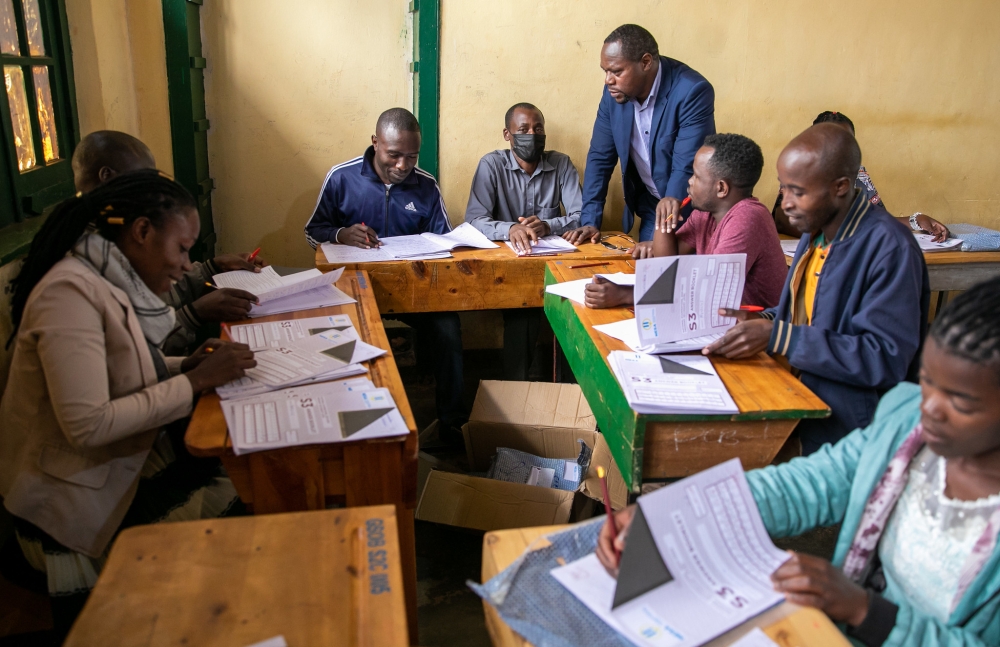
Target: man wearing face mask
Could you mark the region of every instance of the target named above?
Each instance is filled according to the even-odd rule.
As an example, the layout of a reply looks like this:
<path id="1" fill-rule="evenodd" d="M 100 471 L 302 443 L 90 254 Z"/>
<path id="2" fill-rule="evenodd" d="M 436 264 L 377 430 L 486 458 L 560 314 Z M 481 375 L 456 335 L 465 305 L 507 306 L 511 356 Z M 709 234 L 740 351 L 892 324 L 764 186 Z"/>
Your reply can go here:
<path id="1" fill-rule="evenodd" d="M 529 103 L 517 103 L 508 110 L 505 116 L 504 140 L 510 142 L 510 148 L 487 153 L 480 161 L 472 183 L 465 219 L 491 240 L 510 240 L 516 247 L 527 250 L 539 238 L 551 234 L 560 235 L 579 226 L 582 201 L 579 176 L 569 157 L 563 153 L 545 150 L 545 118 L 537 107 Z M 504 373 L 507 380 L 527 380 L 541 317 L 541 309 L 513 309 L 504 311 Z"/>
<path id="2" fill-rule="evenodd" d="M 652 240 L 656 219 L 682 216 L 680 201 L 685 197 L 695 155 L 707 135 L 715 134 L 713 87 L 703 76 L 683 63 L 660 55 L 656 41 L 648 31 L 638 25 L 626 24 L 616 29 L 606 38 L 601 53 L 601 67 L 605 74 L 605 89 L 597 113 L 584 176 L 581 226 L 563 236 L 573 244 L 598 241 L 610 179 L 616 165 L 621 167 L 625 205 L 622 218 L 622 230 L 629 232 L 635 216 L 640 219 L 639 240 L 644 241 L 632 252 L 635 257 L 652 256 Z"/>

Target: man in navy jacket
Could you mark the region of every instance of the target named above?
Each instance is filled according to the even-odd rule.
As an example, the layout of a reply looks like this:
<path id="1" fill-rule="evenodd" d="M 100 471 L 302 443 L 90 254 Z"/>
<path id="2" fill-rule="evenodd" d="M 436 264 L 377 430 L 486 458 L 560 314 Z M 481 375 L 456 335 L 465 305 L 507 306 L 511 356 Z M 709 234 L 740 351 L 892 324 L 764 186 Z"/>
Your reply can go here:
<path id="1" fill-rule="evenodd" d="M 634 215 L 641 219 L 639 240 L 651 242 L 657 216 L 680 215 L 680 202 L 686 195 L 695 155 L 707 135 L 715 133 L 713 88 L 705 78 L 681 62 L 659 55 L 657 42 L 648 31 L 637 25 L 626 24 L 613 31 L 606 39 L 601 54 L 601 66 L 605 73 L 605 89 L 598 109 L 584 175 L 581 226 L 563 236 L 575 244 L 599 239 L 609 181 L 616 164 L 621 168 L 625 203 L 622 228 L 627 232 L 631 229 Z M 651 247 L 644 245 L 636 250 L 636 256 L 651 256 Z"/>
<path id="2" fill-rule="evenodd" d="M 325 242 L 368 248 L 378 247 L 380 237 L 407 235 L 428 232 L 443 234 L 451 230 L 440 189 L 432 175 L 416 167 L 421 141 L 419 124 L 412 113 L 402 108 L 394 108 L 381 113 L 371 145 L 362 156 L 335 166 L 327 174 L 314 211 L 305 227 L 306 241 L 314 248 Z M 419 358 L 433 363 L 436 386 L 436 405 L 441 439 L 454 443 L 462 442 L 459 428 L 465 421 L 462 398 L 463 374 L 462 344 L 460 320 L 455 312 L 393 315 L 417 330 Z"/>
<path id="3" fill-rule="evenodd" d="M 830 419 L 801 421 L 798 427 L 805 455 L 871 423 L 880 396 L 903 380 L 916 378 L 919 352 L 926 329 L 930 286 L 923 256 L 911 232 L 882 208 L 877 208 L 854 186 L 862 154 L 852 133 L 836 125 L 822 122 L 803 132 L 784 148 L 776 165 L 783 195 L 782 209 L 802 235 L 778 306 L 756 315 L 743 311 L 723 310 L 719 313 L 741 320 L 725 336 L 704 350 L 731 358 L 751 357 L 764 350 L 785 358 L 803 382 L 832 409 Z"/>

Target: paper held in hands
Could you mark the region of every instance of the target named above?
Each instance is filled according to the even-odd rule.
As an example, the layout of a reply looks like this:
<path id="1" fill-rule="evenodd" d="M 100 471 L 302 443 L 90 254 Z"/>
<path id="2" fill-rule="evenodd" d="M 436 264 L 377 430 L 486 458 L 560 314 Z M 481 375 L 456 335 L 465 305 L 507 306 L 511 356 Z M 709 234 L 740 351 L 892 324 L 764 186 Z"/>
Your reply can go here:
<path id="1" fill-rule="evenodd" d="M 594 554 L 552 570 L 551 575 L 602 620 L 639 647 L 697 647 L 784 600 L 782 595 L 774 591 L 769 577 L 789 556 L 773 545 L 767 533 L 738 459 L 733 459 L 639 498 L 616 580 L 606 573 Z"/>
<path id="2" fill-rule="evenodd" d="M 506 245 L 519 256 L 534 256 L 553 255 L 578 251 L 575 246 L 557 235 L 549 235 L 538 239 L 535 245 L 531 245 L 530 250 L 524 251 L 519 251 L 511 241 L 507 241 Z"/>
<path id="3" fill-rule="evenodd" d="M 661 345 L 726 331 L 736 323 L 735 318 L 720 316 L 718 312 L 720 308 L 740 309 L 745 279 L 746 254 L 727 254 L 723 255 L 692 255 L 637 260 L 636 266 L 636 283 L 634 293 L 634 306 L 640 343 L 649 352 L 657 352 Z"/>

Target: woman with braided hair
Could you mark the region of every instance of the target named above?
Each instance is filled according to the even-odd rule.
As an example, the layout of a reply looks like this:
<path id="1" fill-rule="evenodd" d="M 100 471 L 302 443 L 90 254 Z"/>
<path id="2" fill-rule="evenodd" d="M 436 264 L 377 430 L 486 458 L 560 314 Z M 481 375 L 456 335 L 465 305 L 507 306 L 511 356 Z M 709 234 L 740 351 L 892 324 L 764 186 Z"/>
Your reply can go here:
<path id="1" fill-rule="evenodd" d="M 194 198 L 174 181 L 152 169 L 122 175 L 55 208 L 35 237 L 13 290 L 14 349 L 9 381 L 0 406 L 0 490 L 6 507 L 14 516 L 18 540 L 30 565 L 46 573 L 57 632 L 66 632 L 96 580 L 113 537 L 122 528 L 139 524 L 210 517 L 233 512 L 239 503 L 231 483 L 215 460 L 193 459 L 184 448 L 181 435 L 197 394 L 239 378 L 256 363 L 247 346 L 210 340 L 189 357 L 164 357 L 158 347 L 174 325 L 174 313 L 159 297 L 191 267 L 188 252 L 200 232 Z"/>
<path id="2" fill-rule="evenodd" d="M 1000 644 L 1000 340 L 1000 278 L 977 285 L 956 298 L 935 320 L 924 347 L 919 385 L 903 383 L 888 392 L 880 401 L 873 423 L 808 456 L 747 473 L 748 481 L 770 535 L 791 536 L 819 527 L 842 523 L 833 562 L 796 552 L 772 576 L 775 588 L 793 602 L 821 609 L 835 621 L 845 624 L 847 634 L 864 645 L 973 646 Z M 618 568 L 614 548 L 623 549 L 634 506 L 617 514 L 618 536 L 605 524 L 598 541 L 597 556 L 613 575 Z"/>

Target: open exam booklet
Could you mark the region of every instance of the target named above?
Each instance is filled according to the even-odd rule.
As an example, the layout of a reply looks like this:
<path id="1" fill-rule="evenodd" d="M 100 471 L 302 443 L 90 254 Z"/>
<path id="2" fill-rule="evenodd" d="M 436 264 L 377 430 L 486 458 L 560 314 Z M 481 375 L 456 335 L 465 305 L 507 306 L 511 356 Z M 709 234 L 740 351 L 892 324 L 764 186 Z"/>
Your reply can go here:
<path id="1" fill-rule="evenodd" d="M 329 263 L 355 263 L 402 260 L 421 260 L 451 257 L 450 251 L 460 247 L 488 249 L 499 247 L 467 222 L 462 224 L 446 234 L 438 234 L 427 232 L 417 235 L 410 235 L 380 238 L 381 246 L 373 249 L 364 249 L 348 245 L 324 243 L 321 247 Z"/>
<path id="2" fill-rule="evenodd" d="M 733 459 L 639 498 L 636 513 L 621 560 L 617 581 L 606 572 L 593 554 L 550 571 L 552 576 L 603 621 L 638 647 L 698 647 L 784 600 L 782 595 L 774 591 L 769 577 L 789 556 L 774 546 L 765 529 L 739 460 Z"/>

